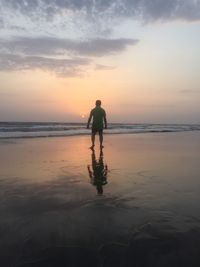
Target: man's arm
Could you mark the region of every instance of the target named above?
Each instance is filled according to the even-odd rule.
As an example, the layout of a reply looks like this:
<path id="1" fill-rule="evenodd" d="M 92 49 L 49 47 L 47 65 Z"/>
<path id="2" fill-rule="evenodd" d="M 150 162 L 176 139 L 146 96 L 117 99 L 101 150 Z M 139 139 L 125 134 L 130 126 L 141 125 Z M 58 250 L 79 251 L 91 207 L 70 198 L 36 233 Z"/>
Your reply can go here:
<path id="1" fill-rule="evenodd" d="M 104 113 L 104 126 L 106 130 L 107 128 L 107 124 L 106 113 Z"/>
<path id="2" fill-rule="evenodd" d="M 92 117 L 92 112 L 91 110 L 90 115 L 88 119 L 87 125 L 87 129 L 89 129 L 89 127 Z"/>

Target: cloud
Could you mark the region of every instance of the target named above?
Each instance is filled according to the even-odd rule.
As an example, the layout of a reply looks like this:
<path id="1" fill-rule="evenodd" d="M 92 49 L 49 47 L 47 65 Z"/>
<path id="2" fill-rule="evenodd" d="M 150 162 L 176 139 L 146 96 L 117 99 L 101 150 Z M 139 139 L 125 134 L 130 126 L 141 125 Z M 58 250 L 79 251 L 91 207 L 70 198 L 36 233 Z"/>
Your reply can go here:
<path id="1" fill-rule="evenodd" d="M 13 54 L 0 54 L 0 71 L 12 71 L 41 69 L 45 71 L 50 71 L 55 73 L 60 76 L 68 77 L 80 75 L 82 72 L 82 67 L 84 67 L 90 63 L 89 59 L 82 58 L 62 59 L 49 58 L 45 57 L 37 56 L 24 56 Z"/>
<path id="2" fill-rule="evenodd" d="M 109 39 L 101 38 L 84 41 L 79 41 L 67 39 L 62 39 L 50 37 L 42 37 L 36 38 L 22 37 L 18 37 L 10 40 L 0 40 L 0 49 L 9 52 L 22 53 L 26 55 L 55 55 L 71 53 L 77 54 L 85 56 L 102 56 L 119 52 L 126 49 L 126 47 L 130 45 L 134 45 L 138 43 L 138 40 L 134 39 L 118 38 L 120 39 Z"/>
<path id="3" fill-rule="evenodd" d="M 7 98 L 6 97 L 16 96 L 18 95 L 14 93 L 10 93 L 6 91 L 2 91 L 2 88 L 0 92 L 0 97 L 3 97 Z"/>
<path id="4" fill-rule="evenodd" d="M 4 22 L 3 18 L 0 17 L 0 29 L 4 28 L 5 24 L 4 26 Z"/>
<path id="5" fill-rule="evenodd" d="M 94 39 L 85 41 L 81 41 L 48 37 L 31 38 L 27 37 L 17 37 L 9 40 L 2 39 L 0 42 L 0 71 L 6 71 L 40 69 L 54 72 L 59 75 L 68 77 L 78 75 L 83 72 L 83 65 L 85 67 L 89 65 L 94 58 L 112 54 L 118 53 L 126 49 L 127 46 L 136 44 L 139 40 L 131 39 L 126 39 L 122 38 L 118 39 Z M 114 67 L 111 67 L 97 64 L 95 69 L 110 69 Z M 62 57 L 69 57 L 66 59 Z"/>
<path id="6" fill-rule="evenodd" d="M 30 15 L 43 14 L 43 17 L 52 17 L 57 14 L 65 13 L 70 11 L 77 12 L 81 12 L 86 14 L 89 19 L 94 18 L 105 16 L 110 17 L 127 17 L 135 19 L 141 19 L 147 21 L 149 21 L 161 19 L 161 20 L 165 19 L 169 20 L 173 19 L 200 20 L 200 0 L 54 0 L 50 1 L 42 0 L 2 0 L 3 6 L 11 10 L 19 12 L 26 15 Z"/>
<path id="7" fill-rule="evenodd" d="M 200 93 L 200 90 L 194 89 L 183 89 L 179 91 L 180 93 L 185 94 L 195 94 Z"/>
<path id="8" fill-rule="evenodd" d="M 117 67 L 111 66 L 109 66 L 100 64 L 96 64 L 95 69 L 96 70 L 112 70 L 116 68 Z"/>
<path id="9" fill-rule="evenodd" d="M 112 29 L 122 22 L 122 20 L 131 19 L 142 22 L 166 21 L 178 19 L 192 21 L 200 19 L 200 0 L 53 0 L 49 1 L 43 0 L 1 0 L 0 13 L 0 26 L 4 28 L 3 34 L 0 43 L 0 52 L 2 56 L 0 60 L 0 70 L 27 69 L 39 69 L 54 71 L 58 74 L 74 75 L 78 73 L 83 66 L 81 57 L 94 58 L 121 53 L 129 46 L 136 45 L 139 41 L 133 38 L 111 38 Z M 95 61 L 96 69 L 109 69 L 113 67 L 104 66 Z M 73 39 L 65 38 L 60 38 L 60 36 L 73 36 Z M 90 64 L 91 59 L 82 59 L 88 61 L 84 65 Z M 73 57 L 79 57 L 75 63 Z M 27 37 L 19 37 L 23 33 Z M 9 29 L 6 34 L 6 28 Z M 61 59 L 57 58 L 63 55 Z M 68 59 L 62 59 L 67 56 Z"/>

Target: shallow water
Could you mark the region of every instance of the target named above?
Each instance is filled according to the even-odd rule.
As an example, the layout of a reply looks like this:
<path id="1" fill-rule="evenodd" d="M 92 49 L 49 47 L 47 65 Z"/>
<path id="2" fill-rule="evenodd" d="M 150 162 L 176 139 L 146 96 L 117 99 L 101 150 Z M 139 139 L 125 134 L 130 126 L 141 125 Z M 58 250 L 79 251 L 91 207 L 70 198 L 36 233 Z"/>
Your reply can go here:
<path id="1" fill-rule="evenodd" d="M 0 140 L 0 232 L 1 236 L 0 245 L 0 260 L 1 266 L 128 266 L 200 266 L 200 211 L 199 207 L 200 195 L 200 181 L 199 177 L 200 169 L 200 132 L 192 133 L 177 133 L 106 136 L 103 154 L 97 148 L 94 153 L 88 149 L 91 140 L 86 136 L 59 138 L 43 138 L 31 140 Z"/>

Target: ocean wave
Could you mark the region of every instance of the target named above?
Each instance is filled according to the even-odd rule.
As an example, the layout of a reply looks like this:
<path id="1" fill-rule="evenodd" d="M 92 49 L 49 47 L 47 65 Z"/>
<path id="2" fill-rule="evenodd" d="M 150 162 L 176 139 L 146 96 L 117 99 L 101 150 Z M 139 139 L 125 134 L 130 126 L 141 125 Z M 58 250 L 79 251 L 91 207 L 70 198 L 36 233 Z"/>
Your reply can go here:
<path id="1" fill-rule="evenodd" d="M 90 134 L 90 130 L 86 129 L 86 124 L 82 123 L 51 123 L 21 122 L 0 122 L 0 138 L 29 138 L 46 137 L 67 136 L 86 135 Z M 179 132 L 190 131 L 200 131 L 200 125 L 194 124 L 191 125 L 187 124 L 130 124 L 110 123 L 108 129 L 104 132 L 107 134 L 119 134 L 154 133 Z"/>

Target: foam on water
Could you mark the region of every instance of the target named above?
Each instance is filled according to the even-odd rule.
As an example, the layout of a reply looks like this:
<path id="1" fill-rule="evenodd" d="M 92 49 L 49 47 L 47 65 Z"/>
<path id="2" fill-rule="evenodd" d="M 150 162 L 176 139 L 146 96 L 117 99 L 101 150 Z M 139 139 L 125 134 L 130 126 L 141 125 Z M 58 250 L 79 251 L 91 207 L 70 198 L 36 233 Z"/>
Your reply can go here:
<path id="1" fill-rule="evenodd" d="M 43 122 L 45 123 L 37 122 L 0 122 L 0 138 L 28 138 L 45 137 L 66 136 L 85 135 L 90 134 L 90 130 L 86 129 L 86 123 L 73 123 Z M 127 134 L 141 133 L 164 132 L 172 132 L 195 131 L 200 131 L 200 125 L 196 124 L 135 124 L 111 123 L 105 133 L 112 134 Z"/>

